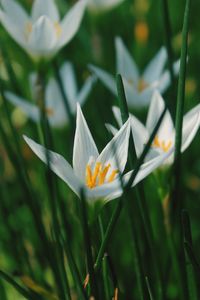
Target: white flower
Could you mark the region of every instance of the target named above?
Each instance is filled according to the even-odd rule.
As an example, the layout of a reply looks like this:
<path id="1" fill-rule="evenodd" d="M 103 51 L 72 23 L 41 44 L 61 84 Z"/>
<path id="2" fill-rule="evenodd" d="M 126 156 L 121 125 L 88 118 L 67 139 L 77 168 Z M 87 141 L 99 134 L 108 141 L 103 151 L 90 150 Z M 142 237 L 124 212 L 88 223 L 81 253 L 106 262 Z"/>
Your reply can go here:
<path id="1" fill-rule="evenodd" d="M 49 150 L 50 168 L 56 174 L 79 196 L 81 188 L 84 188 L 86 198 L 90 204 L 94 204 L 99 199 L 103 199 L 102 201 L 106 202 L 118 197 L 122 194 L 121 184 L 119 174 L 123 173 L 127 162 L 129 138 L 130 134 L 130 119 L 125 123 L 113 138 L 106 146 L 100 154 L 99 153 L 81 110 L 80 106 L 77 104 L 77 118 L 73 154 L 73 167 L 60 155 Z M 166 158 L 166 154 L 156 160 L 153 160 L 141 166 L 141 168 L 133 184 L 134 186 L 136 184 L 144 178 Z M 24 136 L 26 142 L 39 158 L 46 163 L 46 149 L 29 138 Z M 130 177 L 132 171 L 122 176 L 122 178 L 125 184 Z"/>
<path id="2" fill-rule="evenodd" d="M 162 93 L 169 87 L 170 83 L 170 75 L 168 71 L 164 71 L 164 67 L 166 63 L 167 58 L 167 54 L 166 50 L 163 46 L 153 59 L 149 63 L 143 73 L 141 75 L 136 64 L 128 51 L 122 41 L 118 36 L 115 41 L 116 53 L 116 60 L 117 68 L 116 73 L 122 75 L 128 106 L 131 108 L 143 108 L 149 105 L 152 95 L 155 89 L 159 90 Z M 90 65 L 89 67 L 113 94 L 117 97 L 117 92 L 116 81 L 114 77 L 100 68 Z M 179 71 L 179 60 L 173 66 L 176 75 Z"/>
<path id="3" fill-rule="evenodd" d="M 56 6 L 54 0 L 35 0 L 32 7 L 31 16 L 29 16 L 23 8 L 15 0 L 1 0 L 2 9 L 0 9 L 0 21 L 8 32 L 16 42 L 28 52 L 34 59 L 47 58 L 55 54 L 55 53 L 72 39 L 78 30 L 82 19 L 87 2 L 86 0 L 81 0 L 77 2 L 61 20 Z"/>
<path id="4" fill-rule="evenodd" d="M 91 9 L 91 11 L 97 11 L 95 12 L 107 10 L 111 9 L 120 4 L 125 0 L 89 0 L 88 3 L 89 9 Z"/>
<path id="5" fill-rule="evenodd" d="M 164 101 L 160 94 L 156 91 L 155 91 L 152 98 L 147 117 L 146 127 L 134 116 L 130 114 L 131 120 L 131 127 L 135 146 L 137 155 L 138 156 L 140 155 L 154 128 L 157 122 L 163 111 L 164 107 Z M 172 152 L 169 158 L 163 163 L 168 164 L 173 162 L 173 157 L 175 142 L 175 130 L 173 122 L 170 114 L 168 110 L 167 110 L 164 117 L 159 129 L 156 135 L 150 151 L 147 156 L 146 161 L 150 160 L 166 153 Z M 184 116 L 183 120 L 182 137 L 182 141 L 181 152 L 185 151 L 185 150 L 190 144 L 194 138 L 200 125 L 200 104 L 198 104 Z M 122 123 L 119 109 L 115 106 L 113 109 L 114 114 L 119 126 L 122 126 Z M 107 125 L 110 131 L 115 135 L 117 131 L 113 126 Z"/>
<path id="6" fill-rule="evenodd" d="M 84 103 L 92 88 L 92 86 L 95 80 L 94 76 L 88 77 L 81 90 L 78 92 L 74 70 L 72 64 L 69 62 L 65 62 L 59 70 L 62 82 L 62 83 L 68 102 L 72 114 L 74 114 L 76 110 L 76 105 L 77 101 L 81 105 Z M 64 103 L 64 100 L 60 90 L 60 87 L 55 79 L 51 78 L 48 83 L 45 92 L 45 108 L 46 112 L 49 122 L 52 127 L 60 127 L 65 125 L 69 121 Z M 31 119 L 36 122 L 40 122 L 40 112 L 39 103 L 34 104 L 12 93 L 7 91 L 4 96 L 13 104 L 18 107 Z M 35 74 L 30 77 L 30 83 L 33 99 L 34 97 L 34 88 L 36 84 L 36 76 Z"/>

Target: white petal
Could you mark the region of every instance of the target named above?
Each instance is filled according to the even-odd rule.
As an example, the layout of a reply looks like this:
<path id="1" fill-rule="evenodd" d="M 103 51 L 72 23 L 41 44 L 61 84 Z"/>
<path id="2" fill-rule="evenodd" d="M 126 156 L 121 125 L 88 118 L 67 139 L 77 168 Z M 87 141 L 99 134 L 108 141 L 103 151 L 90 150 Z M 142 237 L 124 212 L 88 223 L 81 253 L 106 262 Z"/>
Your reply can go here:
<path id="1" fill-rule="evenodd" d="M 111 75 L 107 72 L 97 67 L 90 64 L 89 67 L 92 72 L 94 72 L 94 73 L 103 83 L 116 97 L 117 95 L 117 90 L 116 83 L 113 76 Z"/>
<path id="2" fill-rule="evenodd" d="M 116 53 L 117 73 L 124 77 L 128 80 L 132 81 L 136 86 L 139 78 L 139 74 L 138 69 L 133 59 L 129 53 L 122 40 L 119 36 L 115 40 Z"/>
<path id="3" fill-rule="evenodd" d="M 147 129 L 145 127 L 135 116 L 131 115 L 131 127 L 134 143 L 137 157 L 138 156 L 139 156 L 143 150 L 144 149 L 144 145 L 147 143 L 149 136 Z"/>
<path id="4" fill-rule="evenodd" d="M 69 103 L 72 103 L 74 100 L 77 94 L 77 87 L 75 75 L 74 69 L 72 63 L 68 62 L 66 62 L 61 66 L 60 71 L 60 73 L 62 80 L 63 87 Z"/>
<path id="5" fill-rule="evenodd" d="M 149 109 L 147 118 L 146 127 L 149 133 L 150 134 L 151 134 L 157 123 L 164 109 L 165 105 L 164 101 L 160 94 L 156 91 L 155 91 L 153 95 Z M 168 110 L 167 110 L 164 117 L 157 134 L 158 138 L 162 141 L 166 141 L 167 142 L 172 141 L 174 131 L 174 127 L 172 119 L 170 114 Z"/>
<path id="6" fill-rule="evenodd" d="M 94 83 L 95 81 L 96 83 L 96 76 L 89 76 L 86 80 L 81 90 L 80 91 L 77 96 L 76 101 L 77 102 L 81 105 L 83 104 L 88 96 L 92 89 L 92 87 Z M 72 102 L 75 103 L 75 101 Z"/>
<path id="7" fill-rule="evenodd" d="M 81 105 L 83 104 L 86 99 L 92 88 L 92 86 L 95 80 L 95 77 L 93 76 L 88 77 L 88 78 L 84 84 L 84 85 L 79 93 L 78 91 L 76 81 L 75 74 L 73 66 L 70 62 L 67 62 L 61 67 L 60 72 L 64 89 L 68 101 L 72 112 L 73 114 L 76 110 L 76 106 L 77 102 Z"/>
<path id="8" fill-rule="evenodd" d="M 36 22 L 38 18 L 39 18 L 42 16 L 46 16 L 50 18 L 53 22 L 58 22 L 59 20 L 59 15 L 58 10 L 55 4 L 54 0 L 35 0 L 32 7 L 32 11 L 31 13 L 33 22 Z"/>
<path id="9" fill-rule="evenodd" d="M 48 84 L 45 93 L 46 105 L 47 113 L 49 110 L 49 115 L 47 114 L 49 122 L 52 127 L 61 127 L 65 125 L 68 121 L 68 119 L 65 108 L 63 99 L 61 94 L 60 89 L 56 81 L 52 78 L 51 77 Z"/>
<path id="10" fill-rule="evenodd" d="M 52 23 L 48 17 L 44 16 L 41 16 L 37 21 L 34 25 L 33 24 L 32 30 L 29 36 L 28 44 L 34 56 L 35 55 L 48 55 L 54 51 L 56 49 L 54 49 L 56 42 L 56 35 L 54 27 Z"/>
<path id="11" fill-rule="evenodd" d="M 61 22 L 62 32 L 59 43 L 59 47 L 61 47 L 63 46 L 71 40 L 77 32 L 78 30 L 83 17 L 87 2 L 86 0 L 79 0 L 70 10 Z"/>
<path id="12" fill-rule="evenodd" d="M 31 119 L 36 122 L 39 122 L 40 118 L 40 113 L 38 108 L 36 105 L 32 104 L 26 100 L 22 98 L 17 96 L 10 92 L 6 92 L 5 95 L 6 99 L 14 105 L 18 107 Z"/>
<path id="13" fill-rule="evenodd" d="M 113 136 L 116 135 L 119 130 L 110 124 L 106 123 L 105 125 L 107 129 Z"/>
<path id="14" fill-rule="evenodd" d="M 184 116 L 183 120 L 182 139 L 182 146 L 181 151 L 183 152 L 190 144 L 194 138 L 200 125 L 200 104 L 199 104 L 191 110 Z"/>
<path id="15" fill-rule="evenodd" d="M 121 127 L 123 126 L 123 124 L 120 110 L 117 106 L 113 106 L 112 109 L 112 111 L 117 122 L 120 128 Z"/>
<path id="16" fill-rule="evenodd" d="M 168 152 L 164 153 L 163 153 L 159 155 L 155 158 L 145 163 L 141 166 L 139 171 L 132 185 L 133 186 L 134 186 L 146 177 L 151 173 L 157 168 L 163 164 L 172 154 L 174 152 L 174 148 L 171 148 Z"/>
<path id="17" fill-rule="evenodd" d="M 105 203 L 111 200 L 110 198 L 114 195 L 112 194 L 117 194 L 117 196 L 111 199 L 113 199 L 119 197 L 122 193 L 121 183 L 119 179 L 117 179 L 113 181 L 114 182 L 104 184 L 100 186 L 98 186 L 92 189 L 87 188 L 85 191 L 86 193 L 86 197 L 89 201 L 89 203 L 93 203 L 91 202 L 96 200 L 94 199 L 99 199 L 104 198 L 103 200 Z"/>
<path id="18" fill-rule="evenodd" d="M 26 43 L 23 32 L 21 30 L 19 26 L 17 26 L 14 20 L 7 16 L 6 12 L 5 14 L 0 8 L 0 21 L 4 27 L 11 36 L 15 41 L 16 42 L 22 47 L 26 49 Z"/>
<path id="19" fill-rule="evenodd" d="M 123 79 L 124 87 L 127 101 L 128 105 L 130 108 L 141 109 L 149 105 L 150 101 L 152 97 L 153 92 L 155 91 L 155 87 L 157 86 L 157 82 L 155 82 L 152 84 L 148 86 L 141 92 L 138 91 L 133 84 L 129 82 L 124 78 Z"/>
<path id="20" fill-rule="evenodd" d="M 33 151 L 43 162 L 47 164 L 47 152 L 48 150 L 49 160 L 49 165 L 51 170 L 59 177 L 78 195 L 79 195 L 80 189 L 82 184 L 81 183 L 74 173 L 72 168 L 68 162 L 60 155 L 45 148 L 31 139 L 25 136 L 23 136 L 26 142 Z"/>
<path id="21" fill-rule="evenodd" d="M 167 59 L 167 53 L 165 48 L 163 46 L 156 55 L 150 62 L 149 64 L 146 68 L 143 75 L 143 79 L 147 82 L 150 83 L 154 81 L 159 80 L 159 78 L 161 75 L 165 64 Z"/>
<path id="22" fill-rule="evenodd" d="M 1 2 L 3 9 L 7 16 L 15 25 L 22 32 L 24 32 L 26 24 L 29 22 L 29 17 L 25 10 L 24 10 L 22 6 L 19 5 L 16 1 L 10 0 L 2 0 Z"/>
<path id="23" fill-rule="evenodd" d="M 130 131 L 130 118 L 121 128 L 113 138 L 106 146 L 101 153 L 97 159 L 97 162 L 99 162 L 103 165 L 110 163 L 111 167 L 110 172 L 114 169 L 118 169 L 122 173 L 124 170 L 127 161 Z"/>
<path id="24" fill-rule="evenodd" d="M 76 129 L 74 141 L 73 156 L 73 168 L 75 173 L 81 180 L 85 181 L 85 179 L 86 167 L 91 156 L 92 157 L 97 158 L 99 154 L 95 143 L 92 136 L 85 119 L 83 115 L 80 107 L 78 103 L 77 106 L 77 110 Z"/>
<path id="25" fill-rule="evenodd" d="M 167 88 L 169 87 L 170 83 L 170 75 L 169 71 L 165 71 L 162 75 L 159 80 L 158 91 L 159 89 L 160 93 L 164 93 Z M 179 72 L 180 66 L 180 60 L 176 61 L 173 65 L 174 75 L 177 76 Z"/>

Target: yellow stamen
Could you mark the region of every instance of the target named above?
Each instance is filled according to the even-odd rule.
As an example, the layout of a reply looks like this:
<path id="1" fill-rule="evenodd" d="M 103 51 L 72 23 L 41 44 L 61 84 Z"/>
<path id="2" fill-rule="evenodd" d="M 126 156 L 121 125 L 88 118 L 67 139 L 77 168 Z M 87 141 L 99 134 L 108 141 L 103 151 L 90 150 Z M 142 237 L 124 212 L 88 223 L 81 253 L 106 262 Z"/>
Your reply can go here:
<path id="1" fill-rule="evenodd" d="M 53 116 L 54 114 L 54 110 L 51 108 L 45 108 L 45 111 L 48 116 Z"/>
<path id="2" fill-rule="evenodd" d="M 55 21 L 54 26 L 56 33 L 57 38 L 59 38 L 62 32 L 62 28 L 58 22 L 56 22 Z"/>
<path id="3" fill-rule="evenodd" d="M 92 173 L 91 168 L 88 164 L 86 167 L 86 185 L 91 188 L 92 188 Z"/>
<path id="4" fill-rule="evenodd" d="M 103 169 L 104 170 L 100 172 L 99 176 L 99 180 L 98 185 L 102 185 L 104 183 L 105 179 L 106 176 L 111 165 L 109 164 Z"/>
<path id="5" fill-rule="evenodd" d="M 137 87 L 138 92 L 142 92 L 144 89 L 148 87 L 148 83 L 146 83 L 141 77 L 138 82 Z"/>
<path id="6" fill-rule="evenodd" d="M 98 176 L 100 172 L 101 167 L 101 163 L 97 162 L 95 168 L 94 173 L 92 177 L 92 184 L 94 188 L 96 185 L 96 181 Z"/>
<path id="7" fill-rule="evenodd" d="M 114 180 L 116 175 L 118 172 L 118 170 L 113 170 L 111 174 L 108 179 L 108 181 L 109 183 L 113 181 Z"/>
<path id="8" fill-rule="evenodd" d="M 25 26 L 25 37 L 27 40 L 29 36 L 32 31 L 32 23 L 31 22 L 27 22 Z"/>
<path id="9" fill-rule="evenodd" d="M 110 164 L 106 165 L 103 169 L 102 166 L 102 164 L 99 162 L 97 162 L 95 166 L 93 173 L 89 164 L 86 167 L 86 183 L 87 187 L 91 188 L 91 189 L 97 186 L 99 186 L 107 182 L 108 183 L 112 182 L 115 178 L 115 177 L 118 172 L 118 170 L 113 170 L 111 174 L 108 179 L 107 181 L 106 178 L 106 177 L 111 166 Z"/>
<path id="10" fill-rule="evenodd" d="M 153 142 L 153 146 L 158 147 L 160 147 L 160 142 L 158 136 L 155 136 L 155 138 Z"/>
<path id="11" fill-rule="evenodd" d="M 153 147 L 162 149 L 165 153 L 166 152 L 170 149 L 172 145 L 172 141 L 167 141 L 169 142 L 159 140 L 158 136 L 156 136 L 154 140 L 152 145 Z"/>

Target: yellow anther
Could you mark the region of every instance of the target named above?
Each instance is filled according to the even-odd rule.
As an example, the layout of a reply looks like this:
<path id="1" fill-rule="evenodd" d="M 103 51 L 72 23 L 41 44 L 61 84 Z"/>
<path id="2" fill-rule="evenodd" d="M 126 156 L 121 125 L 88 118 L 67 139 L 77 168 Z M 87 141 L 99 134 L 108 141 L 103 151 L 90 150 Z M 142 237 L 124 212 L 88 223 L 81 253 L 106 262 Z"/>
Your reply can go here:
<path id="1" fill-rule="evenodd" d="M 158 136 L 155 136 L 155 138 L 153 142 L 153 146 L 158 147 L 160 147 L 160 142 Z"/>
<path id="2" fill-rule="evenodd" d="M 148 83 L 146 83 L 141 77 L 138 82 L 137 87 L 138 92 L 142 92 L 144 89 L 148 87 Z"/>
<path id="3" fill-rule="evenodd" d="M 94 188 L 96 186 L 96 182 L 97 178 L 99 175 L 101 167 L 101 163 L 97 162 L 95 168 L 94 173 L 92 177 L 92 184 Z"/>
<path id="4" fill-rule="evenodd" d="M 99 162 L 97 162 L 95 166 L 93 173 L 89 164 L 86 167 L 86 183 L 87 187 L 91 188 L 91 189 L 97 186 L 99 186 L 107 182 L 112 182 L 115 178 L 115 177 L 118 172 L 118 170 L 113 170 L 111 174 L 108 179 L 107 181 L 106 178 L 106 177 L 111 166 L 110 164 L 106 165 L 103 169 L 102 166 L 103 165 Z"/>
<path id="5" fill-rule="evenodd" d="M 25 26 L 25 36 L 27 40 L 29 36 L 32 31 L 32 23 L 31 22 L 27 22 Z"/>
<path id="6" fill-rule="evenodd" d="M 59 38 L 62 32 L 62 28 L 58 22 L 56 22 L 55 21 L 54 26 L 56 32 L 56 36 Z"/>
<path id="7" fill-rule="evenodd" d="M 54 110 L 51 108 L 45 108 L 45 111 L 48 116 L 53 116 L 54 114 Z"/>
<path id="8" fill-rule="evenodd" d="M 118 172 L 118 170 L 113 170 L 111 174 L 108 179 L 108 181 L 109 183 L 113 181 L 114 180 L 116 175 Z"/>
<path id="9" fill-rule="evenodd" d="M 98 185 L 102 185 L 104 183 L 105 179 L 106 176 L 111 165 L 109 164 L 100 172 L 99 176 L 99 180 Z"/>
<path id="10" fill-rule="evenodd" d="M 160 140 L 159 139 L 157 135 L 154 140 L 152 145 L 153 147 L 162 149 L 165 153 L 166 152 L 171 148 L 172 144 L 172 143 L 171 141 L 167 142 L 163 140 L 162 141 Z"/>
<path id="11" fill-rule="evenodd" d="M 92 188 L 92 173 L 91 168 L 88 164 L 86 167 L 86 185 L 91 188 Z"/>

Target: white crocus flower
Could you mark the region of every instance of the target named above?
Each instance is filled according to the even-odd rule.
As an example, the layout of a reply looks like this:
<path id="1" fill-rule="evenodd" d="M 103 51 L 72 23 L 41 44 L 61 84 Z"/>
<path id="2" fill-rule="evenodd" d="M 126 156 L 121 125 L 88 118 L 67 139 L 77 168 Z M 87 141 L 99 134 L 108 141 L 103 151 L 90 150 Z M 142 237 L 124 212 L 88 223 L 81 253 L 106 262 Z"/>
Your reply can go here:
<path id="1" fill-rule="evenodd" d="M 73 65 L 69 62 L 65 62 L 59 70 L 62 83 L 67 100 L 70 108 L 71 113 L 75 114 L 76 110 L 76 105 L 77 101 L 81 105 L 84 103 L 90 92 L 96 77 L 92 76 L 88 77 L 80 91 L 78 91 Z M 45 106 L 46 114 L 48 118 L 49 122 L 52 127 L 62 127 L 69 121 L 65 106 L 63 97 L 61 93 L 60 88 L 57 82 L 54 78 L 51 78 L 48 83 L 45 92 Z M 5 94 L 6 99 L 14 105 L 18 107 L 32 120 L 36 122 L 40 122 L 40 112 L 39 103 L 34 104 L 12 93 L 7 91 Z M 34 98 L 34 88 L 36 84 L 36 77 L 34 74 L 30 79 L 31 90 Z"/>
<path id="2" fill-rule="evenodd" d="M 55 53 L 72 39 L 78 30 L 82 19 L 87 2 L 86 0 L 79 0 L 67 13 L 61 21 L 58 10 L 55 4 L 54 0 L 35 0 L 32 7 L 31 16 L 29 16 L 23 8 L 15 0 L 2 0 L 0 1 L 2 8 L 0 11 L 0 21 L 8 32 L 17 43 L 22 47 L 35 59 L 48 58 L 55 54 Z"/>
<path id="3" fill-rule="evenodd" d="M 154 92 L 149 109 L 146 123 L 146 127 L 134 116 L 130 114 L 131 120 L 131 127 L 136 150 L 137 155 L 138 157 L 141 153 L 152 132 L 155 127 L 157 122 L 163 111 L 165 105 L 162 97 L 158 92 Z M 173 163 L 173 156 L 175 144 L 175 130 L 173 122 L 170 114 L 168 110 L 167 110 L 164 117 L 159 129 L 151 146 L 151 150 L 147 156 L 146 161 L 148 161 L 159 156 L 172 151 L 172 153 L 168 159 L 163 163 L 168 164 Z M 183 119 L 182 137 L 182 141 L 181 152 L 185 151 L 185 150 L 190 144 L 194 138 L 200 125 L 200 104 L 198 104 L 185 115 Z M 120 111 L 116 106 L 113 109 L 114 114 L 119 126 L 122 126 Z M 113 126 L 107 125 L 109 129 L 114 135 L 118 132 Z"/>
<path id="4" fill-rule="evenodd" d="M 127 162 L 129 138 L 130 134 L 130 119 L 125 123 L 113 138 L 106 146 L 100 154 L 99 153 L 79 105 L 77 105 L 77 117 L 73 153 L 73 167 L 60 155 L 49 150 L 49 164 L 52 171 L 56 174 L 79 196 L 81 188 L 84 188 L 86 198 L 90 204 L 95 204 L 97 200 L 102 199 L 102 203 L 109 201 L 118 197 L 122 194 L 121 182 L 118 174 L 123 174 Z M 133 183 L 135 185 L 150 173 L 166 158 L 166 153 L 162 157 L 149 163 L 142 165 L 138 174 Z M 27 137 L 24 137 L 26 142 L 35 153 L 43 162 L 47 163 L 46 159 L 47 149 Z M 130 177 L 132 171 L 122 176 L 123 183 L 126 183 Z"/>
<path id="5" fill-rule="evenodd" d="M 92 11 L 96 12 L 108 10 L 113 8 L 117 6 L 123 2 L 125 0 L 89 0 L 88 3 L 89 9 Z"/>
<path id="6" fill-rule="evenodd" d="M 128 106 L 131 108 L 143 108 L 148 106 L 150 102 L 153 92 L 157 89 L 162 93 L 169 87 L 170 83 L 170 76 L 169 71 L 164 71 L 164 67 L 166 63 L 167 58 L 167 54 L 166 50 L 163 46 L 153 59 L 149 63 L 141 75 L 137 66 L 124 44 L 121 38 L 117 37 L 115 41 L 116 55 L 116 62 L 117 68 L 116 73 L 122 75 Z M 117 90 L 115 77 L 111 75 L 107 72 L 95 66 L 91 65 L 89 67 L 112 93 L 117 97 Z M 178 74 L 179 68 L 179 60 L 173 66 L 175 74 Z"/>

